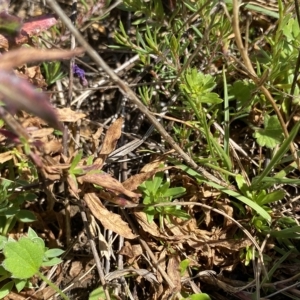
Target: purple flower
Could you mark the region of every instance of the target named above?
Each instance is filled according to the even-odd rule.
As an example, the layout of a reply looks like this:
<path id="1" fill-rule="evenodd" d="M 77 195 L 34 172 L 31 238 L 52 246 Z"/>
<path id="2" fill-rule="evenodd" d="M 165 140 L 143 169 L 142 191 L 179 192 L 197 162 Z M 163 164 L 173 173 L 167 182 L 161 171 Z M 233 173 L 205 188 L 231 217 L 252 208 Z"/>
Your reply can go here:
<path id="1" fill-rule="evenodd" d="M 79 77 L 80 81 L 83 86 L 87 86 L 88 84 L 88 82 L 85 76 L 85 71 L 79 67 L 75 64 L 73 66 L 73 73 L 77 76 Z"/>

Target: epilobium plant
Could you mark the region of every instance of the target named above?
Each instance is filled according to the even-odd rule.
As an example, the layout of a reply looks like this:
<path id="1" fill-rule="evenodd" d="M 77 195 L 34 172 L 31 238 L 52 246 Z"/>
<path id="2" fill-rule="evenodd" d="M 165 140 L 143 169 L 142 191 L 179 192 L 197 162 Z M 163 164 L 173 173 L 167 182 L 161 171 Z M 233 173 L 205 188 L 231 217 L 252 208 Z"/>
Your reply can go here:
<path id="1" fill-rule="evenodd" d="M 148 222 L 153 222 L 154 218 L 158 216 L 161 229 L 163 226 L 163 222 L 165 217 L 170 222 L 169 216 L 175 216 L 186 220 L 190 218 L 188 214 L 182 210 L 180 205 L 172 206 L 166 206 L 158 207 L 152 206 L 160 203 L 171 202 L 175 199 L 180 197 L 185 194 L 186 189 L 182 187 L 176 187 L 170 188 L 170 181 L 164 181 L 164 174 L 161 172 L 155 175 L 153 179 L 149 179 L 142 183 L 139 187 L 143 194 L 143 204 L 145 204 L 144 212 L 146 213 Z"/>

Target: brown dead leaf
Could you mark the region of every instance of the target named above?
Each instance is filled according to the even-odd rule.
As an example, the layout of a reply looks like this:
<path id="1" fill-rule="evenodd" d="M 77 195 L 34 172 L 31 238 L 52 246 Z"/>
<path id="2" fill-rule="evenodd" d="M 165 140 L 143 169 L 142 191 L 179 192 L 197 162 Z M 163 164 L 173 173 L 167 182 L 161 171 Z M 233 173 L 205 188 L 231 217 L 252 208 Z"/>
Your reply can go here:
<path id="1" fill-rule="evenodd" d="M 221 252 L 225 250 L 225 249 L 230 251 L 233 252 L 238 252 L 243 249 L 247 247 L 252 245 L 252 242 L 247 238 L 242 238 L 242 239 L 235 240 L 237 239 L 232 239 L 216 241 L 216 243 L 215 247 L 220 249 Z"/>
<path id="2" fill-rule="evenodd" d="M 226 205 L 226 201 L 216 201 L 217 207 L 220 210 L 225 212 L 228 216 L 233 217 L 233 207 L 227 204 Z M 223 228 L 226 228 L 232 225 L 234 223 L 228 218 L 224 218 L 224 221 Z M 227 202 L 229 202 L 228 199 Z"/>
<path id="3" fill-rule="evenodd" d="M 80 137 L 82 137 L 86 140 L 89 140 L 91 138 L 92 134 L 92 128 L 91 130 L 90 126 L 82 126 L 81 124 L 80 129 Z"/>
<path id="4" fill-rule="evenodd" d="M 153 160 L 149 163 L 144 166 L 141 170 L 140 173 L 147 173 L 156 169 L 159 169 L 162 165 L 163 167 L 165 162 L 167 158 L 167 157 L 170 153 L 175 152 L 172 150 L 162 155 L 159 155 Z"/>
<path id="5" fill-rule="evenodd" d="M 20 70 L 22 73 L 19 73 L 18 76 L 22 76 L 20 75 L 23 74 L 23 76 L 26 79 L 35 86 L 42 89 L 47 87 L 47 84 L 41 72 L 40 65 L 28 67 L 24 65 L 24 67 Z"/>
<path id="6" fill-rule="evenodd" d="M 30 136 L 34 139 L 40 139 L 44 137 L 46 137 L 51 134 L 53 133 L 54 129 L 52 128 L 43 128 L 41 129 L 30 131 Z"/>
<path id="7" fill-rule="evenodd" d="M 81 262 L 79 261 L 73 261 L 71 264 L 69 272 L 69 274 L 73 280 L 77 276 L 79 275 L 83 268 L 83 266 Z"/>
<path id="8" fill-rule="evenodd" d="M 135 211 L 134 214 L 139 224 L 142 228 L 144 231 L 148 233 L 154 237 L 172 242 L 176 242 L 176 243 L 187 240 L 190 236 L 182 235 L 165 235 L 161 234 L 159 227 L 157 226 L 155 222 L 148 223 L 147 217 L 145 213 L 140 211 Z"/>
<path id="9" fill-rule="evenodd" d="M 143 249 L 140 244 L 133 245 L 127 241 L 125 241 L 125 244 L 121 249 L 118 254 L 128 257 L 128 265 L 135 265 L 138 259 L 143 253 Z"/>
<path id="10" fill-rule="evenodd" d="M 125 195 L 131 198 L 139 198 L 141 195 L 130 191 L 124 188 L 124 186 L 117 180 L 109 175 L 109 174 L 103 172 L 101 173 L 89 173 L 85 175 L 78 177 L 78 182 L 82 184 L 84 182 L 95 184 L 103 187 L 109 190 L 111 190 Z"/>
<path id="11" fill-rule="evenodd" d="M 36 62 L 49 61 L 67 59 L 83 54 L 84 50 L 80 48 L 77 48 L 73 50 L 65 50 L 53 49 L 49 50 L 33 48 L 20 48 L 22 49 L 12 50 L 7 52 L 0 57 L 0 69 L 8 71 L 15 67 L 21 66 L 26 63 Z"/>
<path id="12" fill-rule="evenodd" d="M 140 173 L 132 176 L 122 183 L 125 188 L 131 191 L 133 191 L 137 189 L 139 185 L 156 174 L 158 172 L 162 172 L 164 171 L 172 168 L 172 166 L 169 167 L 159 168 L 153 170 L 146 173 Z"/>
<path id="13" fill-rule="evenodd" d="M 8 161 L 12 159 L 13 157 L 12 153 L 10 152 L 12 151 L 6 151 L 8 152 L 0 153 L 0 163 L 3 164 L 3 163 Z"/>
<path id="14" fill-rule="evenodd" d="M 86 117 L 86 114 L 74 111 L 70 108 L 63 108 L 61 109 L 57 109 L 57 111 L 58 119 L 62 122 L 76 122 L 81 119 Z"/>
<path id="15" fill-rule="evenodd" d="M 60 141 L 56 140 L 52 140 L 44 144 L 44 152 L 45 154 L 49 154 L 60 153 L 62 150 L 62 143 Z"/>
<path id="16" fill-rule="evenodd" d="M 95 161 L 95 163 L 100 165 L 101 169 L 106 159 L 111 152 L 115 150 L 116 146 L 117 143 L 121 135 L 121 131 L 122 127 L 124 121 L 123 118 L 119 118 L 109 127 L 105 136 L 101 150 L 99 154 L 99 156 Z"/>
<path id="17" fill-rule="evenodd" d="M 146 214 L 143 212 L 141 212 L 135 211 L 134 214 L 139 224 L 145 232 L 146 232 L 152 235 L 152 236 L 162 238 L 162 236 L 160 233 L 158 226 L 154 222 L 150 223 L 148 222 Z"/>
<path id="18" fill-rule="evenodd" d="M 67 177 L 67 181 L 69 186 L 69 191 L 75 198 L 79 199 L 78 193 L 80 192 L 80 189 L 78 189 L 78 185 L 76 179 L 72 176 L 68 175 Z"/>
<path id="19" fill-rule="evenodd" d="M 181 283 L 180 264 L 180 259 L 179 255 L 173 255 L 169 256 L 167 271 L 167 273 L 169 277 L 172 281 L 175 287 L 176 288 L 172 291 L 174 292 L 177 292 L 181 290 Z"/>
<path id="20" fill-rule="evenodd" d="M 100 139 L 101 136 L 103 131 L 103 127 L 99 127 L 96 132 L 92 135 L 92 139 L 94 147 L 92 148 L 97 149 L 99 147 Z"/>
<path id="21" fill-rule="evenodd" d="M 133 234 L 130 228 L 126 222 L 121 219 L 120 215 L 116 214 L 113 213 L 107 210 L 105 206 L 104 207 L 100 200 L 95 193 L 87 193 L 84 195 L 84 199 L 92 213 L 102 224 L 105 228 L 111 230 L 116 233 L 128 239 L 133 239 L 137 237 L 137 236 Z"/>
<path id="22" fill-rule="evenodd" d="M 61 156 L 59 155 L 55 156 L 57 157 L 46 156 L 46 154 L 43 158 L 43 166 L 42 170 L 45 177 L 46 178 L 53 181 L 58 180 L 61 178 L 62 170 L 68 169 L 71 166 L 68 164 L 63 164 L 59 162 Z"/>
<path id="23" fill-rule="evenodd" d="M 127 207 L 125 208 L 133 207 L 137 207 L 138 205 L 139 204 L 124 198 L 126 197 L 118 196 L 117 196 L 110 192 L 107 192 L 103 190 L 102 190 L 98 192 L 98 195 L 100 199 L 104 199 L 104 200 L 117 205 L 120 207 Z"/>

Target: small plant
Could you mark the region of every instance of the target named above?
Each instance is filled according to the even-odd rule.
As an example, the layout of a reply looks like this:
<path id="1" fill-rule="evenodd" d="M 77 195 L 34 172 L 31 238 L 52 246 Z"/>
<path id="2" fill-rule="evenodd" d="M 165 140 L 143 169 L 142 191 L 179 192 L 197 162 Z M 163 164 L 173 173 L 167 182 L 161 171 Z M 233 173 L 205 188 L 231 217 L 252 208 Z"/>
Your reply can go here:
<path id="1" fill-rule="evenodd" d="M 164 181 L 164 174 L 161 172 L 155 175 L 153 179 L 149 179 L 142 183 L 139 187 L 143 194 L 143 204 L 145 204 L 144 212 L 146 213 L 148 222 L 153 222 L 154 219 L 158 214 L 159 218 L 160 227 L 163 228 L 164 217 L 170 222 L 169 216 L 175 216 L 186 220 L 190 218 L 188 214 L 182 210 L 180 205 L 172 206 L 167 206 L 155 207 L 154 205 L 159 203 L 172 202 L 173 199 L 180 197 L 185 193 L 186 189 L 182 187 L 178 187 L 170 188 L 170 181 Z"/>
<path id="2" fill-rule="evenodd" d="M 29 280 L 32 276 L 37 275 L 46 282 L 60 294 L 65 300 L 67 297 L 56 287 L 40 272 L 40 268 L 52 266 L 60 263 L 61 259 L 57 258 L 64 252 L 60 249 L 49 249 L 45 246 L 44 242 L 36 233 L 33 229 L 29 228 L 27 237 L 22 237 L 17 241 L 11 238 L 6 238 L 2 236 L 0 246 L 0 250 L 2 250 L 5 258 L 0 269 L 0 282 L 11 277 L 11 280 L 0 288 L 0 298 L 2 299 L 11 291 L 14 285 L 18 292 L 19 292 L 26 287 L 31 287 L 31 284 Z"/>
<path id="3" fill-rule="evenodd" d="M 32 193 L 27 192 L 19 193 L 15 193 L 14 188 L 15 184 L 13 182 L 6 179 L 2 179 L 0 186 L 0 234 L 5 235 L 9 233 L 16 223 L 17 221 L 26 222 L 32 222 L 36 220 L 35 215 L 30 211 L 21 209 L 21 207 L 25 201 L 32 201 L 37 197 Z"/>
<path id="4" fill-rule="evenodd" d="M 61 63 L 58 61 L 54 62 L 46 62 L 42 63 L 43 68 L 47 85 L 49 85 L 53 84 L 58 80 L 62 79 L 65 75 L 62 70 L 61 67 Z"/>

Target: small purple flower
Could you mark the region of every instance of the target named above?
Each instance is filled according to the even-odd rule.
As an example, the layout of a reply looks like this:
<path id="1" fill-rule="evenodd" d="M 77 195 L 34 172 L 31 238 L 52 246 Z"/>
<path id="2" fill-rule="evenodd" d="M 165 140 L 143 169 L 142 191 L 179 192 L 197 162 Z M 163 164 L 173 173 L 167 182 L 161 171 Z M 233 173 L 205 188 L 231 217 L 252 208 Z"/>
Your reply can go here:
<path id="1" fill-rule="evenodd" d="M 75 64 L 73 66 L 73 73 L 77 76 L 79 77 L 80 81 L 83 86 L 87 86 L 88 84 L 88 82 L 85 76 L 85 71 L 79 67 Z"/>

